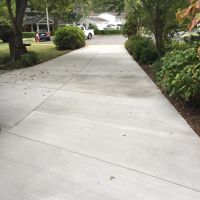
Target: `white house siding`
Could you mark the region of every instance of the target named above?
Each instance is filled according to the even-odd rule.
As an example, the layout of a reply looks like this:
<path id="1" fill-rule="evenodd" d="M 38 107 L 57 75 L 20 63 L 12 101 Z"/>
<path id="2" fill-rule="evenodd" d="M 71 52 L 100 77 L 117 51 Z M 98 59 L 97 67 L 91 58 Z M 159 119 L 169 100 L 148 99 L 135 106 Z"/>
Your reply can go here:
<path id="1" fill-rule="evenodd" d="M 90 19 L 90 17 L 88 17 L 86 18 L 81 20 L 80 23 L 81 25 L 85 24 L 88 29 L 89 24 L 93 24 L 96 25 L 99 30 L 104 30 L 104 29 L 109 23 L 109 21 L 103 20 L 102 21 L 100 17 L 99 20 L 97 16 L 96 18 L 98 19 L 94 20 L 96 19 Z"/>
<path id="2" fill-rule="evenodd" d="M 109 23 L 110 24 L 115 24 L 113 25 L 122 24 L 124 23 L 124 19 L 123 15 L 118 15 L 115 13 L 103 13 L 97 16 L 108 21 Z"/>

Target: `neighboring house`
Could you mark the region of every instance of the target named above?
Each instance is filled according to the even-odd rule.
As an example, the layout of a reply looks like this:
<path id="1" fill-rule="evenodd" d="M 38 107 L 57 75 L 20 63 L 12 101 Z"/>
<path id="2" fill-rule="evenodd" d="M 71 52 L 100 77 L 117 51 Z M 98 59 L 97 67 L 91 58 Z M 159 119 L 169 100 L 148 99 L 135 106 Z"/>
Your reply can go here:
<path id="1" fill-rule="evenodd" d="M 87 27 L 90 25 L 88 24 L 93 24 L 97 26 L 99 30 L 103 30 L 107 25 L 112 24 L 117 25 L 121 25 L 125 23 L 125 15 L 123 14 L 118 14 L 114 12 L 104 12 L 106 13 L 97 14 L 99 13 L 94 13 L 89 16 L 84 18 L 80 20 L 80 24 L 85 25 Z"/>
<path id="2" fill-rule="evenodd" d="M 26 32 L 35 32 L 43 29 L 47 30 L 47 19 L 45 15 L 46 14 L 42 14 L 37 11 L 33 11 L 29 8 L 27 8 L 25 12 L 25 15 L 23 25 L 23 31 Z M 49 19 L 50 30 L 53 31 L 54 27 L 54 21 L 50 16 Z"/>
<path id="3" fill-rule="evenodd" d="M 109 23 L 110 22 L 106 20 L 94 15 L 90 15 L 92 16 L 89 16 L 83 19 L 81 19 L 80 23 L 81 25 L 85 25 L 86 27 L 87 28 L 88 28 L 90 24 L 96 25 L 99 30 L 103 30 Z"/>
<path id="4" fill-rule="evenodd" d="M 121 25 L 125 23 L 125 15 L 124 13 L 120 14 L 119 14 L 115 12 L 104 12 L 106 13 L 102 13 L 97 16 L 108 21 L 110 23 L 108 24 Z"/>
<path id="5" fill-rule="evenodd" d="M 28 32 L 38 32 L 40 30 L 45 30 L 43 29 L 47 30 L 47 18 L 43 16 L 44 17 L 40 16 L 34 16 L 30 17 L 26 17 L 23 24 L 23 31 Z M 54 29 L 54 22 L 52 18 L 50 17 L 49 16 L 49 20 L 50 30 L 53 31 Z"/>

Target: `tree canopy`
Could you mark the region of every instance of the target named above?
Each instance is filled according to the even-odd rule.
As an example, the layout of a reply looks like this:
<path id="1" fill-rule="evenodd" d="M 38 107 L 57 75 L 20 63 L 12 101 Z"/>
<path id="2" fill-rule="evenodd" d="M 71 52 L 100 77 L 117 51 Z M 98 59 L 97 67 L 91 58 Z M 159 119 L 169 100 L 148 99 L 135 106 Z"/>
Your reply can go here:
<path id="1" fill-rule="evenodd" d="M 120 13 L 124 11 L 125 1 L 123 0 L 92 0 L 92 7 L 93 11 L 98 12 L 104 12 L 111 11 Z"/>
<path id="2" fill-rule="evenodd" d="M 178 8 L 182 8 L 187 5 L 188 5 L 188 0 L 126 0 L 126 9 L 128 6 L 128 16 L 132 15 L 133 23 L 135 23 L 148 29 L 153 33 L 155 37 L 157 50 L 159 55 L 163 55 L 162 54 L 164 50 L 164 38 L 165 40 L 169 35 L 171 31 L 175 31 L 177 27 L 176 16 L 176 12 Z"/>

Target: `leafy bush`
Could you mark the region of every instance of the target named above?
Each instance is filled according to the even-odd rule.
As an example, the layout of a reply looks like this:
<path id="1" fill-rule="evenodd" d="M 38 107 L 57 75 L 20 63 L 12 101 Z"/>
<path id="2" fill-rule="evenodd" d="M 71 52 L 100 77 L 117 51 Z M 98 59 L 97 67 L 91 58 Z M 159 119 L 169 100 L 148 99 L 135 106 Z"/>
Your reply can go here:
<path id="1" fill-rule="evenodd" d="M 96 32 L 96 35 L 115 35 L 122 34 L 122 31 L 120 30 L 98 30 L 98 32 Z"/>
<path id="2" fill-rule="evenodd" d="M 85 46 L 85 36 L 82 30 L 79 28 L 78 27 L 66 26 L 67 27 L 62 27 L 58 29 L 55 33 L 54 44 L 59 48 L 57 49 L 63 50 L 72 49 L 72 50 L 80 48 L 84 46 Z"/>
<path id="3" fill-rule="evenodd" d="M 24 32 L 22 33 L 23 37 L 24 38 L 34 38 L 35 36 L 35 32 Z"/>
<path id="4" fill-rule="evenodd" d="M 188 101 L 197 97 L 199 97 L 199 102 L 200 100 L 200 63 L 196 63 L 196 64 L 186 66 L 183 70 L 176 74 L 176 75 L 173 81 L 172 82 L 172 86 L 173 90 L 171 91 L 171 95 L 182 98 L 183 99 L 187 101 Z"/>
<path id="5" fill-rule="evenodd" d="M 94 30 L 94 34 L 97 35 L 99 34 L 99 30 L 97 26 L 93 24 L 89 24 L 89 27 L 87 28 L 92 29 Z"/>
<path id="6" fill-rule="evenodd" d="M 133 56 L 135 60 L 140 62 L 144 64 L 150 64 L 154 62 L 158 57 L 155 45 L 151 39 L 146 37 L 142 37 L 137 35 L 133 36 L 131 36 L 127 41 L 125 45 L 125 46 L 129 53 Z"/>
<path id="7" fill-rule="evenodd" d="M 20 65 L 25 66 L 31 66 L 37 64 L 39 61 L 38 55 L 36 53 L 32 52 L 29 52 L 21 56 L 21 58 L 19 62 Z"/>
<path id="8" fill-rule="evenodd" d="M 152 65 L 152 67 L 154 74 L 158 73 L 162 68 L 163 63 L 162 59 L 157 59 Z"/>
<path id="9" fill-rule="evenodd" d="M 178 99 L 182 99 L 186 101 L 189 101 L 199 96 L 200 94 L 200 59 L 197 54 L 197 48 L 191 48 L 184 50 L 174 50 L 166 54 L 166 56 L 162 58 L 162 67 L 160 71 L 156 73 L 158 83 L 164 91 L 166 93 L 177 98 Z"/>
<path id="10" fill-rule="evenodd" d="M 4 42 L 8 42 L 9 40 L 9 38 L 11 30 L 9 26 L 3 25 L 0 24 L 0 39 Z"/>
<path id="11" fill-rule="evenodd" d="M 130 37 L 130 36 L 135 35 L 137 34 L 138 24 L 138 19 L 135 14 L 134 12 L 129 12 L 126 16 L 126 21 L 122 29 L 123 36 L 124 35 Z"/>

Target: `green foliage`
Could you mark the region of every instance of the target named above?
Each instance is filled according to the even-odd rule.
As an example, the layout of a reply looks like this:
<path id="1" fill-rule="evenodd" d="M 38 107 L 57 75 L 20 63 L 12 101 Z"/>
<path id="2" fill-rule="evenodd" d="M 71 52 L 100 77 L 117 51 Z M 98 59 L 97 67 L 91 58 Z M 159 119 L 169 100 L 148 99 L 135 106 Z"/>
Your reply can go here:
<path id="1" fill-rule="evenodd" d="M 98 30 L 98 32 L 96 32 L 96 35 L 115 35 L 122 34 L 122 31 L 120 30 Z"/>
<path id="2" fill-rule="evenodd" d="M 77 27 L 67 26 L 66 27 L 62 27 L 58 29 L 55 33 L 55 35 L 54 42 L 57 47 L 61 50 L 70 49 L 77 49 L 82 47 L 85 46 L 85 36 L 82 30 Z"/>
<path id="3" fill-rule="evenodd" d="M 165 57 L 162 58 L 162 67 L 160 71 L 156 73 L 158 83 L 165 93 L 166 93 L 177 98 L 178 99 L 182 99 L 186 101 L 190 101 L 191 99 L 195 98 L 200 95 L 200 59 L 197 55 L 197 48 L 191 47 L 191 48 L 184 50 L 173 50 L 167 53 Z"/>
<path id="4" fill-rule="evenodd" d="M 136 35 L 137 33 L 137 28 L 138 26 L 137 19 L 135 19 L 135 16 L 130 14 L 130 15 L 127 16 L 126 22 L 123 27 L 122 29 L 122 33 L 124 36 L 128 36 L 129 37 L 133 35 Z"/>
<path id="5" fill-rule="evenodd" d="M 35 36 L 35 32 L 24 32 L 22 33 L 23 37 L 24 38 L 34 38 Z"/>
<path id="6" fill-rule="evenodd" d="M 163 63 L 162 59 L 158 59 L 151 65 L 153 66 L 151 66 L 154 72 L 154 74 L 158 73 L 161 69 L 163 65 Z"/>
<path id="7" fill-rule="evenodd" d="M 170 95 L 177 96 L 187 101 L 193 99 L 197 97 L 200 97 L 200 63 L 197 63 L 195 64 L 186 66 L 183 70 L 176 74 L 176 75 L 172 83 L 173 90 L 172 90 Z M 198 61 L 200 62 L 200 60 Z M 200 98 L 199 99 L 200 101 Z"/>
<path id="8" fill-rule="evenodd" d="M 158 57 L 156 50 L 155 45 L 151 39 L 146 37 L 142 37 L 142 36 L 137 35 L 135 36 L 131 36 L 127 41 L 125 45 L 125 46 L 129 53 L 133 56 L 135 60 L 140 62 L 144 64 L 150 64 L 154 62 Z"/>
<path id="9" fill-rule="evenodd" d="M 43 2 L 45 3 L 41 3 L 41 0 L 29 0 L 29 5 L 32 10 L 36 10 L 42 13 L 45 13 L 46 8 L 46 4 L 45 2 L 47 2 L 49 12 L 54 19 L 64 19 L 71 23 L 79 21 L 82 16 L 83 15 L 79 13 L 86 13 L 85 10 L 88 5 L 87 0 L 55 0 L 50 0 Z"/>
<path id="10" fill-rule="evenodd" d="M 163 0 L 139 0 L 135 1 L 131 0 L 126 0 L 126 7 L 128 7 L 128 9 L 127 18 L 129 15 L 133 15 L 133 21 L 129 21 L 130 23 L 132 22 L 132 28 L 136 22 L 138 26 L 147 28 L 149 30 L 154 34 L 157 51 L 159 54 L 159 56 L 162 56 L 165 50 L 165 46 L 164 45 L 167 38 L 176 31 L 178 27 L 178 23 L 177 23 L 175 14 L 178 9 L 183 7 L 188 4 L 188 0 L 179 0 L 175 1 Z"/>
<path id="11" fill-rule="evenodd" d="M 99 35 L 99 31 L 98 27 L 94 24 L 89 24 L 89 27 L 87 28 L 92 29 L 94 30 L 94 34 L 97 35 Z"/>
<path id="12" fill-rule="evenodd" d="M 93 11 L 98 12 L 107 12 L 112 11 L 120 13 L 124 11 L 125 1 L 126 0 L 92 0 L 92 7 Z"/>
<path id="13" fill-rule="evenodd" d="M 10 23 L 7 7 L 6 4 L 6 0 L 1 0 L 0 3 L 0 24 L 7 26 L 11 24 Z M 13 0 L 12 3 L 13 5 Z"/>
<path id="14" fill-rule="evenodd" d="M 28 66 L 31 66 L 37 64 L 39 61 L 38 55 L 36 53 L 32 52 L 29 52 L 21 56 L 20 60 L 18 61 L 21 66 L 26 66 L 24 67 Z"/>
<path id="15" fill-rule="evenodd" d="M 11 30 L 9 26 L 7 25 L 1 25 L 0 23 L 0 39 L 4 42 L 8 42 L 9 40 L 9 38 Z"/>

